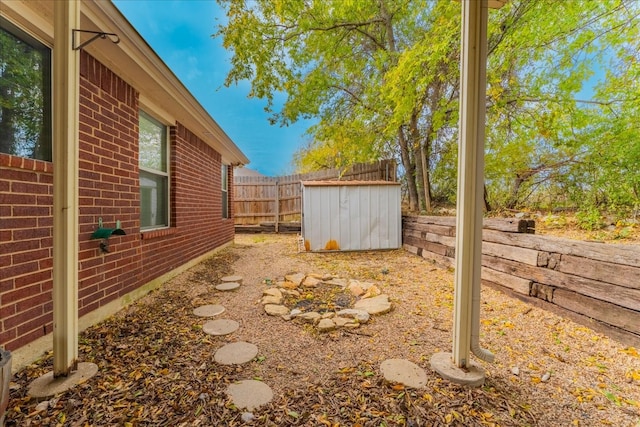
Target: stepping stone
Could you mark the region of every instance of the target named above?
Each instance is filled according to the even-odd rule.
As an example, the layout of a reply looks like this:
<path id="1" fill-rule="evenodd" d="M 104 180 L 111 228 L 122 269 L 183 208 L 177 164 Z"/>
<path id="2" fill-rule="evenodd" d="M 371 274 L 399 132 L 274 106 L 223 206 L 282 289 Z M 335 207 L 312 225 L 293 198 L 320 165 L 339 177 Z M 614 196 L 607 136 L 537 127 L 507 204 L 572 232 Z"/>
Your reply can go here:
<path id="1" fill-rule="evenodd" d="M 217 350 L 214 356 L 215 361 L 221 364 L 226 365 L 244 364 L 254 359 L 258 352 L 258 347 L 253 344 L 245 342 L 236 342 L 224 346 Z"/>
<path id="2" fill-rule="evenodd" d="M 273 393 L 270 387 L 261 381 L 251 380 L 244 380 L 229 385 L 227 389 L 227 394 L 231 399 L 234 405 L 240 409 L 244 409 L 251 411 L 271 401 L 273 397 Z"/>
<path id="3" fill-rule="evenodd" d="M 206 322 L 203 326 L 203 331 L 208 334 L 217 336 L 230 334 L 236 331 L 240 326 L 238 322 L 232 320 L 224 319 L 219 319 L 217 320 L 213 320 Z"/>
<path id="4" fill-rule="evenodd" d="M 391 309 L 391 303 L 389 300 L 388 295 L 384 294 L 370 298 L 361 299 L 354 304 L 354 308 L 357 309 L 363 310 L 372 315 L 376 315 L 388 313 Z"/>
<path id="5" fill-rule="evenodd" d="M 194 315 L 201 317 L 213 317 L 219 315 L 225 311 L 224 307 L 220 305 L 215 305 L 205 305 L 194 309 Z"/>
<path id="6" fill-rule="evenodd" d="M 417 389 L 425 386 L 427 382 L 427 376 L 425 371 L 417 365 L 407 360 L 401 359 L 389 359 L 382 362 L 380 368 L 384 378 L 388 381 L 402 384 L 408 387 Z"/>
<path id="7" fill-rule="evenodd" d="M 236 283 L 242 284 L 243 279 L 242 276 L 236 275 L 229 275 L 231 276 L 226 276 L 221 278 L 220 280 L 223 282 L 238 282 Z"/>
<path id="8" fill-rule="evenodd" d="M 237 289 L 240 287 L 240 283 L 236 282 L 225 282 L 214 287 L 218 290 L 221 291 L 232 291 Z"/>

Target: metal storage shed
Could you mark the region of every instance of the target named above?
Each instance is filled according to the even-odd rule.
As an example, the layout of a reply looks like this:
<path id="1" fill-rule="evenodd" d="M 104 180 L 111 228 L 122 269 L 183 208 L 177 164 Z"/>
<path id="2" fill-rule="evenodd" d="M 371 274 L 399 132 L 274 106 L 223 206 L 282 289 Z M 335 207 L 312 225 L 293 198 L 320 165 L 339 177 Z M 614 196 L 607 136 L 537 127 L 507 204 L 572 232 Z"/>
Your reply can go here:
<path id="1" fill-rule="evenodd" d="M 396 249 L 401 247 L 401 207 L 400 184 L 395 182 L 381 181 L 304 181 L 302 185 L 302 233 L 306 251 Z"/>

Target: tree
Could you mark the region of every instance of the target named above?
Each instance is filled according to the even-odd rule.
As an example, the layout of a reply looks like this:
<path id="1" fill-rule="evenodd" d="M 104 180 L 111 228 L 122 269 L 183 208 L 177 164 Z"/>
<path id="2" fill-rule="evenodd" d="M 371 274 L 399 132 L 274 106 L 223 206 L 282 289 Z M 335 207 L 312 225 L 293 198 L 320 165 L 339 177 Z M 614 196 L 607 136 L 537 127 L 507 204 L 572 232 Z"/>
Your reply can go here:
<path id="1" fill-rule="evenodd" d="M 449 0 L 425 1 L 357 0 L 351 1 L 217 0 L 227 11 L 228 23 L 220 26 L 216 35 L 222 37 L 224 46 L 234 52 L 226 84 L 251 80 L 251 95 L 266 99 L 273 123 L 287 124 L 301 117 L 317 117 L 318 123 L 309 130 L 312 140 L 295 155 L 299 169 L 343 166 L 393 155 L 400 159 L 405 176 L 411 210 L 430 210 L 434 201 L 451 201 L 455 196 L 455 183 L 460 41 L 460 4 Z M 584 85 L 608 54 L 624 62 L 615 74 L 621 83 L 634 84 L 633 68 L 629 66 L 637 38 L 637 5 L 631 0 L 558 2 L 551 0 L 513 0 L 490 15 L 487 107 L 486 206 L 515 208 L 570 186 L 575 190 L 574 174 L 593 168 L 594 137 L 603 131 L 620 137 L 629 121 L 619 122 L 616 133 L 612 122 L 593 119 L 597 109 L 575 99 Z M 614 94 L 614 86 L 604 85 L 597 90 L 604 108 Z M 287 94 L 282 110 L 273 112 L 273 97 L 276 92 Z M 631 167 L 636 164 L 622 150 L 618 152 Z M 612 156 L 609 171 L 622 160 Z M 634 94 L 625 93 L 625 100 L 633 99 Z M 626 111 L 627 103 L 615 104 Z"/>

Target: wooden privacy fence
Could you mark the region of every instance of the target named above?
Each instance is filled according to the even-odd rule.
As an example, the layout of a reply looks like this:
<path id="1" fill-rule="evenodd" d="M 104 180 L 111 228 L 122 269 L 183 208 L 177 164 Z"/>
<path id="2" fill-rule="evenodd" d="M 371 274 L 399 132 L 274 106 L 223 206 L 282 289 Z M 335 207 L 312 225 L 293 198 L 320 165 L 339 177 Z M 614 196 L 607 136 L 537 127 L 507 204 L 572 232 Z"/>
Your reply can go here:
<path id="1" fill-rule="evenodd" d="M 374 163 L 356 164 L 344 171 L 337 169 L 326 170 L 304 174 L 298 174 L 278 177 L 252 176 L 234 176 L 233 187 L 234 191 L 233 196 L 234 222 L 238 232 L 299 232 L 302 211 L 301 192 L 301 181 L 330 180 L 351 180 L 374 181 L 379 180 L 396 181 L 396 164 L 394 160 L 382 160 Z"/>
<path id="2" fill-rule="evenodd" d="M 578 321 L 595 320 L 588 324 L 630 345 L 638 345 L 640 341 L 640 245 L 611 245 L 599 243 L 578 241 L 548 236 L 535 235 L 532 221 L 512 219 L 485 219 L 483 230 L 482 259 L 482 279 L 484 283 L 545 308 L 558 310 Z M 454 266 L 455 244 L 455 217 L 404 216 L 403 221 L 403 247 L 409 251 L 447 267 Z"/>

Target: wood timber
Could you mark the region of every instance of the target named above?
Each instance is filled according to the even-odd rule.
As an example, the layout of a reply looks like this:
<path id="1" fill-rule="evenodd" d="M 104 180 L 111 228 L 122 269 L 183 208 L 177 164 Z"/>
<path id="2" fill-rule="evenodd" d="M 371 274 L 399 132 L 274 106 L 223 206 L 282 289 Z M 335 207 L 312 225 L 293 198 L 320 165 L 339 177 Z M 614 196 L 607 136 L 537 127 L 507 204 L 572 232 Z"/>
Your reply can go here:
<path id="1" fill-rule="evenodd" d="M 492 218 L 483 222 L 482 269 L 482 281 L 530 303 L 565 314 L 574 319 L 597 326 L 623 342 L 640 342 L 640 245 L 618 245 L 576 241 L 548 236 L 534 235 L 535 227 L 526 220 Z M 405 216 L 403 222 L 404 249 L 446 268 L 454 267 L 455 241 L 455 217 Z"/>

